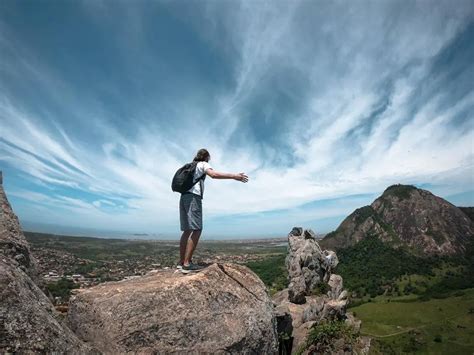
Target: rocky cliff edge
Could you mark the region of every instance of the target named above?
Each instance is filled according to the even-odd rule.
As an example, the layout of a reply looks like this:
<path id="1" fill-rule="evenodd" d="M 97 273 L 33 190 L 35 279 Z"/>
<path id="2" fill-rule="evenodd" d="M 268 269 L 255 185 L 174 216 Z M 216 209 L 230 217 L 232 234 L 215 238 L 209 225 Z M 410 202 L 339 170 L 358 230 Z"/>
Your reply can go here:
<path id="1" fill-rule="evenodd" d="M 36 261 L 31 253 L 27 242 L 21 230 L 17 217 L 13 212 L 4 191 L 2 177 L 0 172 L 0 318 L 0 353 L 19 353 L 23 354 L 44 353 L 93 354 L 94 350 L 76 337 L 74 333 L 62 323 L 59 315 L 50 301 L 35 282 L 36 278 Z"/>

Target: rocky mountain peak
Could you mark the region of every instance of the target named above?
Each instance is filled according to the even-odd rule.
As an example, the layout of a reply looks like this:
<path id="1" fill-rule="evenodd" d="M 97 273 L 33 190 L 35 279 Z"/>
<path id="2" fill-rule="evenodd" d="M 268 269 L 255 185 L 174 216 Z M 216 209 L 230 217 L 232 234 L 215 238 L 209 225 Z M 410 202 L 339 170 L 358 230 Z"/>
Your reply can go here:
<path id="1" fill-rule="evenodd" d="M 335 248 L 341 248 L 353 245 L 368 235 L 374 235 L 383 241 L 390 243 L 395 247 L 405 246 L 415 254 L 432 255 L 452 255 L 464 252 L 467 241 L 474 236 L 474 225 L 471 219 L 459 208 L 426 190 L 417 188 L 414 186 L 397 184 L 387 188 L 382 195 L 373 201 L 371 205 L 357 209 L 343 221 L 336 231 L 328 234 L 321 243 L 325 246 Z"/>
<path id="2" fill-rule="evenodd" d="M 386 198 L 391 198 L 406 199 L 410 198 L 412 192 L 416 191 L 420 190 L 419 189 L 412 185 L 395 184 L 386 188 L 382 194 L 381 197 Z"/>

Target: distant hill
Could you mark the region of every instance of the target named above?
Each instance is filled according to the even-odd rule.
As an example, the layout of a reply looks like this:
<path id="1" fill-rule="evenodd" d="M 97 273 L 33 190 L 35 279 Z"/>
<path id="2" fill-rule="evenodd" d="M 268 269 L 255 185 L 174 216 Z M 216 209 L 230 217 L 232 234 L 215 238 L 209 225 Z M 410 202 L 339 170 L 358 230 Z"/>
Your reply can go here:
<path id="1" fill-rule="evenodd" d="M 395 248 L 402 247 L 412 254 L 421 256 L 446 255 L 446 256 L 464 254 L 466 250 L 467 243 L 474 238 L 473 208 L 459 208 L 426 190 L 420 189 L 414 186 L 397 184 L 389 187 L 370 205 L 358 208 L 345 219 L 335 231 L 327 234 L 320 244 L 328 249 L 340 249 L 355 245 L 368 236 L 373 236 Z"/>

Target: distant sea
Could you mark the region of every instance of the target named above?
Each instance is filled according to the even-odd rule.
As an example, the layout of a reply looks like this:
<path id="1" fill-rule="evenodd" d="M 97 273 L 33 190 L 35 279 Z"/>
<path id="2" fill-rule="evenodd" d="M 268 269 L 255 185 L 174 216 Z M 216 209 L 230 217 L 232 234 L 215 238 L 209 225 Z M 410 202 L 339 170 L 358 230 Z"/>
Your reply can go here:
<path id="1" fill-rule="evenodd" d="M 67 236 L 80 236 L 102 238 L 124 239 L 135 240 L 179 240 L 181 234 L 180 230 L 175 233 L 152 233 L 128 232 L 109 230 L 100 230 L 89 228 L 73 227 L 24 221 L 20 221 L 23 231 L 42 233 L 53 234 Z M 203 234 L 202 240 L 244 240 L 267 239 L 286 239 L 286 234 L 282 233 L 282 235 L 244 236 L 223 236 Z"/>

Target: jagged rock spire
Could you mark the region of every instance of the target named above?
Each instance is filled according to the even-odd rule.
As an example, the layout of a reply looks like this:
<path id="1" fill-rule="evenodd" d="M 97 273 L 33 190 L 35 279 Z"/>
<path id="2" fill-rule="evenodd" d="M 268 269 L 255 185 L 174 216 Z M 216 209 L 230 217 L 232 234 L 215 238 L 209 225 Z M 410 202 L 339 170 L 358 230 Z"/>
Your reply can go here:
<path id="1" fill-rule="evenodd" d="M 332 251 L 322 250 L 316 240 L 316 235 L 311 229 L 303 230 L 303 228 L 296 227 L 288 234 L 289 250 L 286 260 L 286 264 L 289 276 L 289 297 L 291 302 L 300 304 L 305 302 L 305 296 L 309 295 L 311 290 L 318 286 L 319 283 L 328 283 L 332 270 L 338 265 L 338 260 L 336 254 Z"/>

